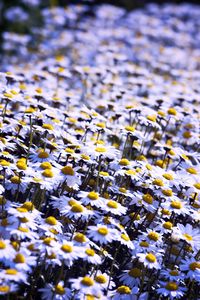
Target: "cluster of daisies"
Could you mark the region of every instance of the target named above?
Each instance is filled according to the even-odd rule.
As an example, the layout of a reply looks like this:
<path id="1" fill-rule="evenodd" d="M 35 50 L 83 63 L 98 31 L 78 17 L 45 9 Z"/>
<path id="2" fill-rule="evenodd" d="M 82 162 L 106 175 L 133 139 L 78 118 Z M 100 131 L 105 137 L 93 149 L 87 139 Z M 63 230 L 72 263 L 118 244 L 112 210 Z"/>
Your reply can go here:
<path id="1" fill-rule="evenodd" d="M 200 153 L 199 128 L 200 74 L 198 70 L 200 63 L 200 35 L 196 30 L 200 25 L 200 8 L 186 4 L 177 6 L 167 5 L 163 6 L 149 5 L 145 9 L 127 13 L 123 9 L 105 5 L 97 7 L 93 14 L 87 12 L 88 6 L 55 7 L 42 10 L 44 28 L 33 28 L 33 35 L 29 37 L 8 32 L 4 34 L 4 72 L 0 73 L 0 263 L 0 298 L 12 300 L 87 300 L 110 299 L 114 300 L 199 299 L 200 267 Z M 30 43 L 36 36 L 35 52 Z"/>

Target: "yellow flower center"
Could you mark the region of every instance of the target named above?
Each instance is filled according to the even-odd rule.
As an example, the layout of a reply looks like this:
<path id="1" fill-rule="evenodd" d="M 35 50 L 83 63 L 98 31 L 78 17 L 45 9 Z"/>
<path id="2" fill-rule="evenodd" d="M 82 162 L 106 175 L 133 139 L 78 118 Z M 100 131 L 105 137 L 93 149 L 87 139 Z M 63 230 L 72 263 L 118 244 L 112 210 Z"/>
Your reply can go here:
<path id="1" fill-rule="evenodd" d="M 6 166 L 5 167 L 10 165 L 10 162 L 6 161 L 5 159 L 1 159 L 0 162 L 1 167 L 2 166 Z"/>
<path id="2" fill-rule="evenodd" d="M 65 290 L 62 285 L 58 284 L 53 288 L 55 289 L 55 293 L 59 295 L 64 295 L 65 294 Z"/>
<path id="3" fill-rule="evenodd" d="M 52 169 L 52 166 L 50 162 L 44 162 L 40 164 L 40 168 L 44 169 L 42 170 L 48 169 Z"/>
<path id="4" fill-rule="evenodd" d="M 0 293 L 8 293 L 10 291 L 10 287 L 6 285 L 0 285 Z"/>
<path id="5" fill-rule="evenodd" d="M 18 230 L 22 232 L 27 233 L 30 231 L 28 230 L 30 229 L 26 228 L 20 226 L 19 225 Z"/>
<path id="6" fill-rule="evenodd" d="M 176 282 L 168 282 L 165 286 L 166 289 L 170 291 L 176 291 L 178 288 L 178 284 L 177 286 Z"/>
<path id="7" fill-rule="evenodd" d="M 26 170 L 27 169 L 26 160 L 22 159 L 19 159 L 16 164 L 19 169 L 22 170 Z"/>
<path id="8" fill-rule="evenodd" d="M 74 150 L 70 148 L 65 148 L 65 152 L 70 153 L 68 154 L 73 154 L 74 152 Z"/>
<path id="9" fill-rule="evenodd" d="M 169 180 L 173 180 L 174 178 L 171 174 L 167 173 L 165 173 L 162 175 L 165 179 Z"/>
<path id="10" fill-rule="evenodd" d="M 76 203 L 77 205 L 77 201 L 73 199 L 72 199 L 68 201 L 68 204 L 71 206 L 75 205 Z"/>
<path id="11" fill-rule="evenodd" d="M 127 131 L 134 132 L 135 130 L 136 129 L 132 126 L 125 126 L 125 130 Z"/>
<path id="12" fill-rule="evenodd" d="M 27 213 L 29 211 L 24 207 L 18 207 L 16 210 L 21 213 Z"/>
<path id="13" fill-rule="evenodd" d="M 148 234 L 148 238 L 154 241 L 158 241 L 159 237 L 159 234 L 156 232 L 153 231 Z"/>
<path id="14" fill-rule="evenodd" d="M 123 286 L 121 286 L 117 288 L 117 292 L 120 294 L 130 294 L 131 293 L 131 289 L 127 286 L 121 285 Z"/>
<path id="15" fill-rule="evenodd" d="M 33 178 L 34 182 L 38 183 L 43 181 L 41 178 L 35 177 Z"/>
<path id="16" fill-rule="evenodd" d="M 25 263 L 26 259 L 25 261 L 25 256 L 22 254 L 18 253 L 15 257 L 14 262 L 17 263 Z"/>
<path id="17" fill-rule="evenodd" d="M 45 222 L 50 225 L 56 225 L 57 223 L 57 221 L 55 217 L 51 216 L 47 217 L 49 218 L 46 218 Z"/>
<path id="18" fill-rule="evenodd" d="M 43 176 L 49 178 L 53 178 L 54 176 L 54 172 L 53 174 L 52 170 L 48 169 L 45 169 L 42 173 Z"/>
<path id="19" fill-rule="evenodd" d="M 85 252 L 88 256 L 94 256 L 95 255 L 95 251 L 92 249 L 86 249 Z"/>
<path id="20" fill-rule="evenodd" d="M 138 268 L 131 268 L 133 269 L 129 270 L 128 275 L 129 273 L 129 276 L 136 278 L 141 277 L 142 273 L 142 271 Z"/>
<path id="21" fill-rule="evenodd" d="M 194 186 L 195 188 L 200 189 L 200 183 L 195 183 Z"/>
<path id="22" fill-rule="evenodd" d="M 147 194 L 143 195 L 143 199 L 142 197 L 143 201 L 144 201 L 149 204 L 152 204 L 153 202 L 153 198 L 150 194 Z"/>
<path id="23" fill-rule="evenodd" d="M 155 263 L 156 262 L 156 258 L 155 255 L 151 254 L 153 253 L 149 253 L 146 255 L 146 259 L 151 263 Z"/>
<path id="24" fill-rule="evenodd" d="M 162 180 L 160 179 L 155 179 L 154 181 L 153 179 L 153 184 L 159 186 L 163 186 L 164 184 Z"/>
<path id="25" fill-rule="evenodd" d="M 29 222 L 29 219 L 25 217 L 21 218 L 19 218 L 21 223 L 25 223 Z"/>
<path id="26" fill-rule="evenodd" d="M 72 212 L 76 213 L 80 213 L 84 211 L 84 209 L 82 205 L 80 204 L 74 204 L 71 209 Z"/>
<path id="27" fill-rule="evenodd" d="M 101 228 L 97 228 L 99 229 L 97 230 L 99 234 L 104 236 L 108 234 L 108 229 L 105 227 L 99 227 Z"/>
<path id="28" fill-rule="evenodd" d="M 43 242 L 44 244 L 49 245 L 50 245 L 52 240 L 55 240 L 53 238 L 49 237 L 48 237 L 44 239 Z"/>
<path id="29" fill-rule="evenodd" d="M 186 171 L 191 174 L 195 174 L 194 175 L 198 174 L 197 170 L 195 168 L 191 167 L 189 168 L 187 168 Z"/>
<path id="30" fill-rule="evenodd" d="M 8 275 L 15 275 L 19 272 L 15 269 L 7 269 L 5 273 Z"/>
<path id="31" fill-rule="evenodd" d="M 121 238 L 126 241 L 129 242 L 127 241 L 131 241 L 130 240 L 129 236 L 125 234 L 121 234 Z"/>
<path id="32" fill-rule="evenodd" d="M 66 253 L 71 253 L 73 251 L 73 247 L 72 246 L 67 244 L 63 244 L 61 247 L 61 250 Z"/>
<path id="33" fill-rule="evenodd" d="M 56 258 L 56 254 L 54 253 L 52 253 L 46 256 L 48 257 L 46 258 L 51 259 L 55 259 Z"/>
<path id="34" fill-rule="evenodd" d="M 6 247 L 6 245 L 3 240 L 0 240 L 0 250 L 3 249 L 7 248 Z"/>
<path id="35" fill-rule="evenodd" d="M 192 241 L 193 239 L 194 238 L 190 235 L 186 233 L 182 235 L 186 238 L 187 241 Z"/>
<path id="36" fill-rule="evenodd" d="M 95 151 L 99 153 L 103 153 L 107 151 L 105 147 L 97 147 L 96 146 Z"/>
<path id="37" fill-rule="evenodd" d="M 53 125 L 49 124 L 44 124 L 43 123 L 42 128 L 49 130 L 53 130 L 54 129 Z"/>
<path id="38" fill-rule="evenodd" d="M 86 296 L 86 300 L 95 300 L 96 297 L 92 295 L 87 294 Z"/>
<path id="39" fill-rule="evenodd" d="M 118 207 L 118 203 L 116 201 L 110 200 L 109 202 L 108 200 L 107 206 L 110 208 L 117 209 Z"/>
<path id="40" fill-rule="evenodd" d="M 9 225 L 9 223 L 7 219 L 8 218 L 3 218 L 0 223 L 1 225 L 5 227 Z M 1 244 L 0 245 L 0 250 L 1 248 Z M 0 242 L 1 243 L 1 240 Z"/>
<path id="41" fill-rule="evenodd" d="M 179 274 L 180 273 L 176 270 L 172 270 L 168 273 L 172 276 L 178 276 Z"/>
<path id="42" fill-rule="evenodd" d="M 124 172 L 126 173 L 124 174 L 129 175 L 135 175 L 137 173 L 133 170 L 128 170 Z"/>
<path id="43" fill-rule="evenodd" d="M 82 243 L 86 242 L 86 236 L 85 235 L 81 233 L 77 233 L 74 238 L 74 240 L 80 243 Z"/>
<path id="44" fill-rule="evenodd" d="M 119 165 L 126 166 L 127 166 L 131 163 L 130 162 L 128 159 L 124 158 L 119 161 Z"/>
<path id="45" fill-rule="evenodd" d="M 2 151 L 2 154 L 7 156 L 8 154 L 9 156 L 9 152 L 7 151 Z"/>
<path id="46" fill-rule="evenodd" d="M 101 284 L 103 284 L 107 282 L 107 280 L 105 276 L 103 275 L 98 275 L 96 276 L 95 277 L 95 281 Z"/>
<path id="47" fill-rule="evenodd" d="M 82 278 L 84 279 L 81 280 L 81 284 L 85 285 L 86 286 L 92 286 L 94 283 L 93 279 L 89 277 L 86 276 Z"/>
<path id="48" fill-rule="evenodd" d="M 88 193 L 87 197 L 92 200 L 97 200 L 99 197 L 97 193 L 93 191 L 92 191 Z"/>
<path id="49" fill-rule="evenodd" d="M 156 117 L 157 119 L 156 115 L 149 115 L 148 114 L 147 119 L 153 122 L 156 122 Z"/>
<path id="50" fill-rule="evenodd" d="M 163 227 L 166 229 L 172 229 L 173 225 L 171 222 L 164 222 Z"/>
<path id="51" fill-rule="evenodd" d="M 127 194 L 127 189 L 123 187 L 120 187 L 119 190 L 120 192 L 125 194 L 126 192 Z"/>
<path id="52" fill-rule="evenodd" d="M 195 271 L 196 269 L 200 269 L 200 262 L 196 262 L 198 261 L 190 263 L 189 268 L 191 269 L 189 270 Z"/>
<path id="53" fill-rule="evenodd" d="M 49 157 L 49 154 L 43 150 L 40 150 L 38 154 L 38 158 L 40 158 L 44 159 Z"/>
<path id="54" fill-rule="evenodd" d="M 91 158 L 89 156 L 85 154 L 81 154 L 81 158 L 84 160 L 89 160 Z"/>
<path id="55" fill-rule="evenodd" d="M 169 108 L 168 111 L 167 111 L 169 115 L 176 115 L 177 113 L 176 109 L 174 108 Z"/>
<path id="56" fill-rule="evenodd" d="M 10 179 L 10 181 L 14 184 L 20 184 L 21 182 L 21 180 L 19 176 L 12 176 Z"/>
<path id="57" fill-rule="evenodd" d="M 178 201 L 171 201 L 171 202 L 170 206 L 175 209 L 181 209 L 182 207 L 182 203 L 181 202 L 177 200 Z"/>
<path id="58" fill-rule="evenodd" d="M 136 160 L 141 161 L 146 161 L 147 160 L 145 156 L 144 155 L 140 155 L 136 157 Z"/>
<path id="59" fill-rule="evenodd" d="M 142 247 L 148 248 L 149 247 L 149 243 L 146 241 L 141 241 L 140 244 L 141 248 Z"/>
<path id="60" fill-rule="evenodd" d="M 106 127 L 105 123 L 100 123 L 102 122 L 98 123 L 97 122 L 96 126 L 101 128 L 105 128 Z"/>
<path id="61" fill-rule="evenodd" d="M 173 193 L 171 189 L 166 189 L 162 190 L 163 195 L 168 196 L 169 197 L 173 195 Z"/>
<path id="62" fill-rule="evenodd" d="M 72 175 L 74 175 L 74 171 L 72 167 L 70 166 L 66 166 L 62 168 L 61 171 L 64 175 L 74 176 Z"/>
<path id="63" fill-rule="evenodd" d="M 10 93 L 4 93 L 4 95 L 3 93 L 4 97 L 9 98 L 13 98 L 13 95 Z"/>
<path id="64" fill-rule="evenodd" d="M 33 113 L 37 110 L 35 108 L 31 107 L 30 107 L 26 109 L 25 112 L 26 113 Z"/>
<path id="65" fill-rule="evenodd" d="M 34 206 L 32 202 L 28 201 L 26 201 L 26 203 L 25 201 L 21 207 L 27 209 L 25 210 L 30 211 L 34 210 Z"/>
<path id="66" fill-rule="evenodd" d="M 105 176 L 105 177 L 110 175 L 108 174 L 110 173 L 102 171 L 99 173 L 101 176 Z"/>
<path id="67" fill-rule="evenodd" d="M 42 92 L 42 88 L 36 88 L 35 91 L 40 94 L 42 94 L 43 90 Z"/>
<path id="68" fill-rule="evenodd" d="M 186 131 L 183 133 L 183 137 L 187 139 L 191 138 L 192 135 L 190 131 Z"/>

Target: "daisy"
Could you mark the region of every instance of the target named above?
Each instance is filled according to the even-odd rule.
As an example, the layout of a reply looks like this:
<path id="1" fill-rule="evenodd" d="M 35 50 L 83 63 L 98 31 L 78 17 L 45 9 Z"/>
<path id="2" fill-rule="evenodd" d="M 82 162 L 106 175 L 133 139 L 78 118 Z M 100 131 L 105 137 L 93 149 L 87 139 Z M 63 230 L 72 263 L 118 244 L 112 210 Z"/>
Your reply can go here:
<path id="1" fill-rule="evenodd" d="M 17 270 L 26 271 L 31 271 L 31 270 L 36 264 L 36 257 L 29 254 L 31 254 L 31 253 L 27 251 L 23 250 L 21 251 L 16 253 L 14 258 L 12 262 L 9 264 L 10 268 L 16 268 Z"/>
<path id="2" fill-rule="evenodd" d="M 75 246 L 73 242 L 63 241 L 63 242 L 60 246 L 60 248 L 58 254 L 60 259 L 65 260 L 66 264 L 69 264 L 67 265 L 71 266 L 74 260 L 78 259 L 82 255 L 79 247 Z"/>
<path id="3" fill-rule="evenodd" d="M 9 178 L 11 179 L 7 180 L 6 178 L 5 186 L 6 190 L 10 190 L 12 194 L 17 194 L 17 192 L 25 193 L 24 192 L 26 191 L 27 185 L 23 178 L 19 177 L 21 176 L 15 175 Z"/>
<path id="4" fill-rule="evenodd" d="M 47 151 L 43 149 L 37 149 L 35 152 L 30 154 L 29 157 L 30 161 L 34 163 L 40 162 L 41 163 L 45 161 L 49 161 L 50 162 L 54 160 L 54 158 L 52 154 L 51 154 Z"/>
<path id="5" fill-rule="evenodd" d="M 64 282 L 60 281 L 55 285 L 48 283 L 44 288 L 40 288 L 39 290 L 41 294 L 42 299 L 46 300 L 50 299 L 55 300 L 68 300 L 71 298 L 72 294 L 72 293 L 70 289 L 65 287 L 64 284 Z"/>
<path id="6" fill-rule="evenodd" d="M 51 216 L 50 216 L 45 219 L 46 220 L 41 220 L 42 225 L 39 225 L 39 228 L 43 231 L 47 232 L 53 230 L 54 230 L 58 233 L 62 233 L 62 226 L 63 226 L 55 217 Z"/>
<path id="7" fill-rule="evenodd" d="M 71 165 L 68 165 L 64 166 L 63 168 L 63 165 L 60 169 L 60 175 L 64 181 L 69 187 L 73 187 L 75 184 L 78 185 L 80 184 L 80 176 L 77 172 L 78 168 L 79 169 L 78 167 L 73 169 Z"/>
<path id="8" fill-rule="evenodd" d="M 94 158 L 99 159 L 99 157 L 104 158 L 114 159 L 115 157 L 119 157 L 119 150 L 111 146 L 95 145 L 94 145 L 90 144 L 92 145 L 87 145 L 87 147 L 83 147 L 83 151 L 88 154 L 91 158 Z"/>
<path id="9" fill-rule="evenodd" d="M 71 284 L 72 289 L 80 291 L 86 295 L 89 294 L 95 295 L 98 299 L 99 296 L 101 296 L 101 289 L 99 285 L 90 277 L 88 276 L 83 276 L 85 277 L 80 277 L 76 279 L 71 279 L 69 280 Z"/>
<path id="10" fill-rule="evenodd" d="M 130 239 L 128 234 L 124 232 L 122 232 L 121 235 L 119 234 L 117 239 L 121 244 L 122 245 L 127 245 L 125 246 L 132 250 L 134 249 L 134 244 Z"/>
<path id="11" fill-rule="evenodd" d="M 102 226 L 99 224 L 96 226 L 89 226 L 88 229 L 88 236 L 94 240 L 95 241 L 100 243 L 101 244 L 106 244 L 110 242 L 111 242 L 116 239 L 118 235 L 117 230 L 110 228 L 106 226 Z"/>
<path id="12" fill-rule="evenodd" d="M 180 266 L 180 270 L 184 272 L 187 272 L 186 277 L 187 278 L 191 279 L 189 280 L 194 280 L 200 282 L 200 262 L 196 260 L 192 257 L 181 261 Z"/>
<path id="13" fill-rule="evenodd" d="M 32 231 L 27 227 L 23 225 L 24 226 L 19 226 L 18 228 L 14 229 L 9 229 L 10 233 L 10 234 L 12 237 L 16 237 L 20 239 L 25 239 L 34 240 L 38 238 L 39 237 L 38 233 Z"/>
<path id="14" fill-rule="evenodd" d="M 136 300 L 137 298 L 137 294 L 139 290 L 137 287 L 134 287 L 132 290 L 129 286 L 123 285 L 119 286 L 114 292 L 113 290 L 111 298 L 113 300 L 133 300 L 131 299 Z"/>
<path id="15" fill-rule="evenodd" d="M 192 246 L 193 250 L 194 250 L 198 251 L 200 247 L 200 230 L 197 228 L 193 228 L 191 224 L 186 224 L 186 226 L 182 225 L 183 224 L 178 223 L 176 227 L 174 227 L 173 232 L 174 233 L 180 238 L 185 241 Z"/>
<path id="16" fill-rule="evenodd" d="M 26 283 L 27 281 L 27 276 L 26 274 L 22 272 L 17 270 L 18 269 L 4 269 L 6 270 L 1 270 L 0 273 L 0 279 L 2 279 L 6 281 L 21 282 Z"/>
<path id="17" fill-rule="evenodd" d="M 127 208 L 123 206 L 119 203 L 118 202 L 111 199 L 110 200 L 106 200 L 105 203 L 102 208 L 104 211 L 109 212 L 114 215 L 124 215 L 126 213 L 127 209 Z"/>
<path id="18" fill-rule="evenodd" d="M 165 282 L 161 281 L 160 284 L 162 286 L 155 291 L 160 295 L 163 295 L 165 297 L 169 297 L 169 299 L 173 299 L 175 298 L 177 299 L 182 297 L 186 291 L 186 288 L 182 286 L 178 282 L 174 281 Z"/>
<path id="19" fill-rule="evenodd" d="M 136 267 L 135 268 L 131 268 L 133 269 L 123 271 L 123 273 L 119 276 L 119 280 L 125 285 L 129 286 L 130 287 L 139 286 L 141 279 L 142 273 L 141 269 L 140 269 Z"/>
<path id="20" fill-rule="evenodd" d="M 70 208 L 71 209 L 60 209 L 60 211 L 61 215 L 65 215 L 66 216 L 70 219 L 73 219 L 78 220 L 79 218 L 83 220 L 87 220 L 93 217 L 94 213 L 91 209 L 88 209 L 86 208 L 81 204 L 77 201 L 77 202 L 73 204 Z"/>
<path id="21" fill-rule="evenodd" d="M 82 251 L 81 258 L 89 263 L 96 265 L 97 265 L 101 264 L 102 260 L 100 256 L 96 253 L 94 249 L 87 247 L 89 248 L 84 248 Z"/>
<path id="22" fill-rule="evenodd" d="M 159 253 L 156 253 L 156 256 L 154 253 L 148 252 L 150 253 L 140 253 L 137 255 L 139 259 L 139 261 L 143 263 L 145 267 L 149 268 L 150 269 L 154 269 L 152 268 L 159 269 L 161 268 L 160 262 L 159 264 L 159 261 L 161 257 Z"/>
<path id="23" fill-rule="evenodd" d="M 18 288 L 17 285 L 10 282 L 8 283 L 10 284 L 6 283 L 1 283 L 0 286 L 0 295 L 4 295 L 14 292 L 16 292 Z"/>
<path id="24" fill-rule="evenodd" d="M 4 259 L 8 259 L 12 260 L 15 256 L 15 251 L 10 241 L 11 240 L 5 239 L 1 239 L 0 242 L 0 258 L 3 262 Z"/>
<path id="25" fill-rule="evenodd" d="M 177 215 L 188 215 L 190 213 L 190 209 L 187 203 L 179 198 L 174 196 L 172 199 L 166 201 L 161 204 L 161 207 L 168 210 L 169 212 L 173 212 Z"/>
<path id="26" fill-rule="evenodd" d="M 174 282 L 181 281 L 185 278 L 184 277 L 183 273 L 182 273 L 177 269 L 164 269 L 162 270 L 161 271 L 161 275 L 166 279 L 173 282 L 174 280 Z"/>
<path id="27" fill-rule="evenodd" d="M 83 191 L 81 191 L 78 193 L 78 197 L 79 197 L 81 202 L 85 205 L 89 205 L 98 207 L 102 207 L 103 206 L 104 208 L 104 204 L 106 199 L 105 199 L 102 197 L 100 197 L 99 193 L 98 193 L 94 191 L 87 192 Z"/>
<path id="28" fill-rule="evenodd" d="M 95 282 L 99 284 L 101 288 L 106 289 L 108 285 L 109 280 L 109 276 L 105 273 L 100 272 L 102 271 L 97 271 L 94 278 Z M 112 288 L 115 286 L 115 283 L 111 280 L 110 279 L 109 287 Z"/>

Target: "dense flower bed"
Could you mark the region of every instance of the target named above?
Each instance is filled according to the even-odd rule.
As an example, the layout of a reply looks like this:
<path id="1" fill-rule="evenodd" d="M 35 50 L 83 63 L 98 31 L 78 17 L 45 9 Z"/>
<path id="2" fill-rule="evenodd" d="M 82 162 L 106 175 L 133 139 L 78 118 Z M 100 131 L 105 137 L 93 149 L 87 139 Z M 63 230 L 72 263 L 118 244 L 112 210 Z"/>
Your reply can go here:
<path id="1" fill-rule="evenodd" d="M 32 28 L 32 35 L 22 35 L 4 32 L 4 62 L 2 67 L 5 71 L 0 74 L 1 117 L 0 122 L 0 257 L 1 261 L 0 282 L 0 295 L 6 299 L 82 300 L 103 299 L 123 300 L 168 299 L 199 299 L 200 265 L 200 232 L 199 225 L 200 201 L 199 102 L 200 98 L 199 49 L 200 35 L 196 30 L 200 25 L 200 8 L 189 5 L 175 6 L 167 5 L 160 7 L 151 4 L 145 9 L 128 13 L 121 9 L 106 5 L 97 7 L 94 15 L 87 15 L 87 6 L 70 6 L 66 8 L 49 8 L 42 11 L 44 28 Z"/>

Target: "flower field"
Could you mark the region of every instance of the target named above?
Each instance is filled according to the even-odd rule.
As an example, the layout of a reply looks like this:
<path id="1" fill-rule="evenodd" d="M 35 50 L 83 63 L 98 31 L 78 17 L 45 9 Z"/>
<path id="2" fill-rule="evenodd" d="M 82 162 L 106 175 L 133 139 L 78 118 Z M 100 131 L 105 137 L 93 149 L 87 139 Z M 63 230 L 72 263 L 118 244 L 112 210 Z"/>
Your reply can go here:
<path id="1" fill-rule="evenodd" d="M 55 6 L 43 8 L 41 12 L 41 25 L 32 27 L 29 33 L 4 32 L 2 39 L 2 58 L 0 78 L 0 243 L 0 299 L 13 300 L 106 300 L 196 300 L 200 299 L 199 289 L 200 277 L 200 137 L 199 129 L 200 111 L 200 7 L 191 4 L 158 6 L 153 3 L 142 9 L 128 12 L 123 9 L 104 4 L 96 7 L 92 12 L 88 5 L 70 5 L 64 8 Z M 6 18 L 12 23 L 29 22 L 28 12 L 19 7 L 12 7 L 6 13 Z M 28 1 L 30 10 L 35 10 L 41 1 Z"/>

